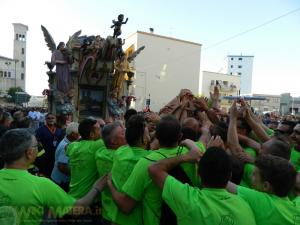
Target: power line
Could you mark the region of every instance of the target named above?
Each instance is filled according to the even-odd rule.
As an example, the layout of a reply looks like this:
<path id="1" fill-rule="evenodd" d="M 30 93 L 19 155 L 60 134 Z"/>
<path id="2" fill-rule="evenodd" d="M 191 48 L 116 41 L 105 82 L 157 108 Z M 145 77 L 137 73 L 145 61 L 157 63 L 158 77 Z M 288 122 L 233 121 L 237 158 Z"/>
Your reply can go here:
<path id="1" fill-rule="evenodd" d="M 212 48 L 230 40 L 231 40 L 237 37 L 245 34 L 257 29 L 274 22 L 275 21 L 287 16 L 300 10 L 300 8 L 297 8 L 282 15 L 270 20 L 263 23 L 247 30 L 234 35 L 216 43 L 203 49 L 204 50 L 211 48 Z"/>
<path id="2" fill-rule="evenodd" d="M 224 43 L 237 37 L 245 34 L 262 27 L 274 22 L 275 21 L 287 16 L 300 10 L 300 8 L 297 8 L 277 17 L 267 21 L 261 24 L 242 32 L 236 34 L 227 38 L 212 45 L 205 48 L 202 48 L 201 51 L 202 52 L 206 50 L 217 46 Z M 178 56 L 174 57 L 171 57 L 167 59 L 162 60 L 161 62 L 148 65 L 139 69 L 145 69 L 150 68 L 154 66 L 161 65 L 161 63 L 168 63 L 176 60 L 181 59 L 186 56 Z M 188 55 L 195 55 L 199 53 L 198 51 L 193 51 L 195 52 L 192 52 Z"/>

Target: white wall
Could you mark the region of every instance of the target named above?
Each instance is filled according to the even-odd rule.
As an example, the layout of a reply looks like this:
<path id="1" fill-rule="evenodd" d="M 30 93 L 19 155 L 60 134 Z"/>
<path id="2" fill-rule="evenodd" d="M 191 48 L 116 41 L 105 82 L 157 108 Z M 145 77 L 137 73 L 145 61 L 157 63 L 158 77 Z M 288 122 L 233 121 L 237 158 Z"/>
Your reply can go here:
<path id="1" fill-rule="evenodd" d="M 240 78 L 239 76 L 231 75 L 220 73 L 205 71 L 203 71 L 201 78 L 201 83 L 200 94 L 205 95 L 203 96 L 209 97 L 209 93 L 213 91 L 214 85 L 211 85 L 211 81 L 214 80 L 214 81 L 218 80 L 223 81 L 227 81 L 229 87 L 232 83 L 233 84 L 236 86 L 236 90 L 229 91 L 231 90 L 226 90 L 226 88 L 220 90 L 220 91 L 222 95 L 231 96 L 229 95 L 236 96 L 238 93 L 239 88 L 240 90 Z"/>
<path id="2" fill-rule="evenodd" d="M 145 106 L 145 102 L 150 93 L 151 104 L 150 107 L 152 111 L 158 111 L 179 93 L 181 89 L 186 88 L 190 89 L 194 94 L 198 94 L 199 85 L 200 65 L 201 46 L 202 45 L 183 41 L 142 32 L 137 32 L 136 39 L 131 36 L 131 41 L 137 41 L 136 47 L 138 48 L 145 45 L 146 47 L 135 60 L 136 75 L 134 82 L 134 95 L 138 98 L 135 104 L 136 110 L 142 110 Z M 129 40 L 127 41 L 129 46 Z"/>
<path id="3" fill-rule="evenodd" d="M 17 86 L 19 86 L 24 90 L 25 90 L 26 70 L 26 55 L 27 51 L 26 46 L 27 36 L 28 26 L 22 24 L 16 23 L 14 23 L 14 59 L 17 59 L 18 61 L 16 65 L 17 77 Z M 24 74 L 24 79 L 21 79 L 21 74 Z M 16 40 L 16 34 L 18 34 L 18 40 Z M 24 48 L 24 55 L 22 52 L 22 48 Z M 22 67 L 22 62 L 24 62 L 24 67 Z"/>
<path id="4" fill-rule="evenodd" d="M 227 73 L 230 74 L 235 75 L 239 75 L 240 72 L 241 74 L 241 94 L 251 94 L 252 92 L 252 80 L 253 60 L 253 56 L 235 56 L 229 55 L 227 58 L 228 62 Z M 239 68 L 240 65 L 243 68 Z M 243 59 L 241 60 L 238 59 Z"/>

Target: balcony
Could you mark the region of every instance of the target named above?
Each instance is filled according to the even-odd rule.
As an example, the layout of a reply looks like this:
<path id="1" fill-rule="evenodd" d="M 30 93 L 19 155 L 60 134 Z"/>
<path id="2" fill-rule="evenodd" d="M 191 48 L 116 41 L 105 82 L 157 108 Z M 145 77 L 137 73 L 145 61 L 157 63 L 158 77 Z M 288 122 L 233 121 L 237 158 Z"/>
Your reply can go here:
<path id="1" fill-rule="evenodd" d="M 220 84 L 217 85 L 218 87 L 220 92 L 236 92 L 238 90 L 236 85 L 232 84 L 228 85 Z M 211 84 L 210 87 L 210 91 L 213 91 L 215 86 L 214 84 Z"/>

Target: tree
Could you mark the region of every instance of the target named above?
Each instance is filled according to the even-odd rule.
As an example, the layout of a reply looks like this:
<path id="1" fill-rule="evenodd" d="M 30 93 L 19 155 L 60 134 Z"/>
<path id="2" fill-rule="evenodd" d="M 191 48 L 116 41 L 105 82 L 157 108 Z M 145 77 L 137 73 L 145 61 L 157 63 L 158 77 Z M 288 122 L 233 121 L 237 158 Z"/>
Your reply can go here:
<path id="1" fill-rule="evenodd" d="M 7 92 L 10 97 L 11 95 L 11 98 L 7 98 L 7 101 L 16 103 L 17 104 L 21 104 L 29 101 L 31 97 L 30 95 L 25 92 L 24 91 L 21 87 L 11 87 Z"/>

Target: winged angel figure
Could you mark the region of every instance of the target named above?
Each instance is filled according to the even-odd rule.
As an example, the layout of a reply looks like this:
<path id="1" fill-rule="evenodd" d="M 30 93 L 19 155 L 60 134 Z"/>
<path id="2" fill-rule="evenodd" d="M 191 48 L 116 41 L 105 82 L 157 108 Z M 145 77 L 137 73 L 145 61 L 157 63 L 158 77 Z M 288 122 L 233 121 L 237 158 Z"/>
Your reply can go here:
<path id="1" fill-rule="evenodd" d="M 73 84 L 70 71 L 70 66 L 74 61 L 74 57 L 71 51 L 78 46 L 80 46 L 80 42 L 78 38 L 81 33 L 81 30 L 76 32 L 71 36 L 66 45 L 64 42 L 60 42 L 57 47 L 52 37 L 48 31 L 45 27 L 41 25 L 41 28 L 43 32 L 45 40 L 49 49 L 52 53 L 51 62 L 45 62 L 50 70 L 51 71 L 55 65 L 56 67 L 56 88 L 59 92 L 62 98 L 65 95 L 72 97 L 73 89 Z"/>

